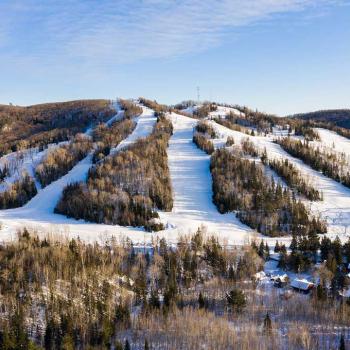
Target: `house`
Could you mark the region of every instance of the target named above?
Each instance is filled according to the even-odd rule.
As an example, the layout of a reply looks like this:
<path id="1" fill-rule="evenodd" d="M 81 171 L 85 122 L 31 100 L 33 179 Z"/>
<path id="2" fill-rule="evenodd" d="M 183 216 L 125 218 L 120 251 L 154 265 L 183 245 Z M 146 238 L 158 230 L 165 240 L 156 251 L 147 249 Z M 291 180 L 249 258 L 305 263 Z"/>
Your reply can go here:
<path id="1" fill-rule="evenodd" d="M 290 284 L 292 288 L 300 292 L 307 293 L 314 288 L 315 284 L 305 279 L 300 279 L 296 278 Z"/>

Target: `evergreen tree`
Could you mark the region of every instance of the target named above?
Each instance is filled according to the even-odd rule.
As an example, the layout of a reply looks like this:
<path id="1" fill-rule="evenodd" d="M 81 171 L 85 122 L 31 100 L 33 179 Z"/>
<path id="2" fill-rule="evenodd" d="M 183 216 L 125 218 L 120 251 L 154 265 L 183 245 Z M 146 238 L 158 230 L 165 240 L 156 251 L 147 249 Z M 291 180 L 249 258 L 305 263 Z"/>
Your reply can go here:
<path id="1" fill-rule="evenodd" d="M 293 234 L 292 237 L 291 243 L 289 248 L 290 248 L 291 251 L 294 252 L 298 249 L 298 243 L 297 238 L 295 234 Z"/>
<path id="2" fill-rule="evenodd" d="M 265 248 L 265 259 L 269 259 L 270 255 L 270 252 L 269 247 L 266 241 Z"/>
<path id="3" fill-rule="evenodd" d="M 345 347 L 345 341 L 344 336 L 345 335 L 341 334 L 339 345 L 339 350 L 343 350 L 347 349 Z"/>
<path id="4" fill-rule="evenodd" d="M 203 296 L 202 292 L 200 292 L 199 295 L 198 300 L 199 308 L 205 308 L 206 304 L 206 302 Z"/>
<path id="5" fill-rule="evenodd" d="M 264 259 L 265 255 L 265 247 L 264 242 L 265 241 L 261 240 L 258 251 L 258 255 L 262 258 Z"/>
<path id="6" fill-rule="evenodd" d="M 234 289 L 227 293 L 226 298 L 228 305 L 234 309 L 236 311 L 241 311 L 246 305 L 246 298 L 244 294 L 241 290 L 237 289 Z"/>
<path id="7" fill-rule="evenodd" d="M 266 335 L 270 335 L 272 331 L 272 323 L 270 318 L 269 313 L 266 313 L 266 315 L 263 322 L 263 330 Z"/>
<path id="8" fill-rule="evenodd" d="M 129 342 L 128 339 L 126 339 L 124 347 L 124 350 L 131 350 L 131 347 Z"/>
<path id="9" fill-rule="evenodd" d="M 278 241 L 276 240 L 275 248 L 274 249 L 275 254 L 276 253 L 280 251 L 280 247 Z"/>

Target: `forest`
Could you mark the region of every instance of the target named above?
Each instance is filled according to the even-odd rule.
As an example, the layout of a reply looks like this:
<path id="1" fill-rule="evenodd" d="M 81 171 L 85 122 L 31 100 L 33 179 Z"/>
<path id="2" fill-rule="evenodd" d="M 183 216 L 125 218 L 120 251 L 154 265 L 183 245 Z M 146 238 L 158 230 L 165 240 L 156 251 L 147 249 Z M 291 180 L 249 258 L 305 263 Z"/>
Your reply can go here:
<path id="1" fill-rule="evenodd" d="M 209 155 L 213 153 L 215 149 L 213 144 L 211 140 L 210 139 L 217 137 L 216 133 L 213 127 L 206 122 L 202 121 L 199 121 L 195 127 L 195 131 L 193 135 L 193 141 L 197 146 L 199 148 L 205 152 Z"/>
<path id="2" fill-rule="evenodd" d="M 255 277 L 269 259 L 267 245 L 262 241 L 256 241 L 233 249 L 221 243 L 214 237 L 206 235 L 205 229 L 200 229 L 193 235 L 180 237 L 176 246 L 171 246 L 163 239 L 157 239 L 150 247 L 137 251 L 129 240 L 118 241 L 111 239 L 102 244 L 88 244 L 76 239 L 69 240 L 53 235 L 39 238 L 35 232 L 24 229 L 19 232 L 16 239 L 0 247 L 0 348 L 5 350 L 112 349 L 126 350 L 153 349 L 267 349 L 314 349 L 345 348 L 344 331 L 348 339 L 347 325 L 350 321 L 350 302 L 340 297 L 337 270 L 342 266 L 338 257 L 349 257 L 350 240 L 343 245 L 337 239 L 333 241 L 323 239 L 320 245 L 321 254 L 327 254 L 326 260 L 315 272 L 321 283 L 308 296 L 285 289 L 278 289 L 271 284 L 268 293 Z M 276 243 L 275 251 L 288 258 L 299 250 L 299 246 L 291 246 L 292 253 L 286 253 L 285 246 Z M 330 281 L 333 287 L 328 291 L 324 288 Z"/>
<path id="3" fill-rule="evenodd" d="M 296 199 L 291 191 L 277 183 L 272 179 L 267 178 L 264 172 L 263 166 L 258 164 L 254 161 L 243 159 L 226 149 L 219 149 L 212 155 L 210 167 L 213 181 L 213 200 L 218 209 L 222 213 L 233 211 L 237 212 L 237 216 L 242 222 L 264 234 L 270 236 L 278 236 L 294 234 L 300 235 L 312 231 L 318 233 L 326 233 L 326 224 L 318 218 L 311 216 L 302 202 Z"/>
<path id="4" fill-rule="evenodd" d="M 45 187 L 54 181 L 55 181 L 66 174 L 82 159 L 87 156 L 92 147 L 92 142 L 90 137 L 83 134 L 77 134 L 72 141 L 48 151 L 47 155 L 44 158 L 37 166 L 35 170 L 35 174 L 42 186 Z"/>
<path id="5" fill-rule="evenodd" d="M 51 143 L 55 143 L 67 140 L 79 133 L 83 132 L 90 126 L 105 121 L 114 115 L 115 111 L 109 100 L 80 100 L 60 103 L 49 103 L 24 107 L 8 105 L 0 105 L 0 128 L 2 140 L 0 147 L 0 156 L 11 152 L 34 147 L 38 147 L 41 150 Z"/>
<path id="6" fill-rule="evenodd" d="M 290 138 L 282 138 L 275 141 L 277 143 L 288 153 L 293 156 L 300 159 L 315 170 L 321 172 L 326 176 L 350 188 L 350 179 L 349 166 L 346 160 L 345 154 L 324 150 L 319 147 L 314 147 L 306 141 L 294 140 Z"/>
<path id="7" fill-rule="evenodd" d="M 109 155 L 112 148 L 116 146 L 129 135 L 130 135 L 135 128 L 137 123 L 129 117 L 124 117 L 122 120 L 114 122 L 111 126 L 107 126 L 104 124 L 100 124 L 94 129 L 93 136 L 93 140 L 96 144 L 93 156 L 93 163 L 99 162 Z M 131 109 L 127 109 L 128 111 Z"/>
<path id="8" fill-rule="evenodd" d="M 4 191 L 0 192 L 0 209 L 8 209 L 20 207 L 27 203 L 27 202 L 37 194 L 36 186 L 34 181 L 28 174 L 24 174 L 21 178 L 17 180 L 12 184 L 11 184 L 9 188 Z"/>
<path id="9" fill-rule="evenodd" d="M 304 196 L 311 201 L 315 201 L 322 200 L 322 194 L 316 189 L 305 179 L 305 175 L 302 175 L 295 165 L 294 165 L 286 159 L 282 160 L 274 159 L 269 159 L 268 160 L 266 150 L 261 157 L 263 163 L 268 166 L 274 171 L 286 182 L 288 186 L 294 190 L 300 195 Z"/>
<path id="10" fill-rule="evenodd" d="M 101 162 L 92 167 L 89 171 L 87 183 L 69 184 L 63 191 L 62 197 L 56 207 L 55 212 L 75 218 L 99 223 L 116 224 L 127 226 L 142 226 L 150 230 L 158 230 L 163 228 L 162 224 L 157 220 L 158 216 L 156 209 L 170 211 L 173 204 L 171 183 L 167 161 L 167 152 L 168 142 L 172 132 L 172 124 L 164 117 L 160 116 L 150 136 L 139 140 L 128 148 L 106 158 Z"/>

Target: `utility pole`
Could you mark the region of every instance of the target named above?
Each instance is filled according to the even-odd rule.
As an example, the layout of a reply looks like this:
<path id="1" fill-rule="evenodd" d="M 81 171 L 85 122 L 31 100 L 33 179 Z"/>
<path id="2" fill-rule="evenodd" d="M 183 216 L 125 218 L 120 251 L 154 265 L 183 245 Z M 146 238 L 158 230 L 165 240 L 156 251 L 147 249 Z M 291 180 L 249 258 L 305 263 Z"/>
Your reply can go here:
<path id="1" fill-rule="evenodd" d="M 197 101 L 198 105 L 200 101 L 200 88 L 201 87 L 197 86 Z"/>

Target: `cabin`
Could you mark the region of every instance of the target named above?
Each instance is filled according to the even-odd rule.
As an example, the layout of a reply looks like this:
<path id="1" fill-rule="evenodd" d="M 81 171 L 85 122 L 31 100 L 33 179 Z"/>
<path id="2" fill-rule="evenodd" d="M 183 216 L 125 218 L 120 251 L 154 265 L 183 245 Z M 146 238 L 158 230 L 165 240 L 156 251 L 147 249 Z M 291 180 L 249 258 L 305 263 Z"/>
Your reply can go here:
<path id="1" fill-rule="evenodd" d="M 305 279 L 300 279 L 296 278 L 290 284 L 293 289 L 299 292 L 306 293 L 308 293 L 314 288 L 315 284 Z"/>

